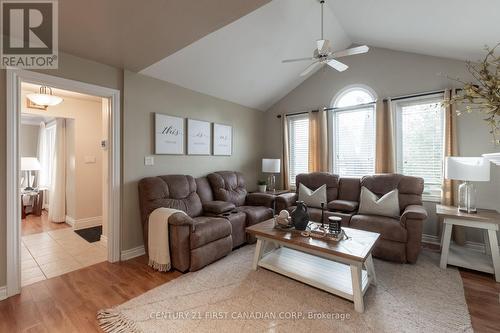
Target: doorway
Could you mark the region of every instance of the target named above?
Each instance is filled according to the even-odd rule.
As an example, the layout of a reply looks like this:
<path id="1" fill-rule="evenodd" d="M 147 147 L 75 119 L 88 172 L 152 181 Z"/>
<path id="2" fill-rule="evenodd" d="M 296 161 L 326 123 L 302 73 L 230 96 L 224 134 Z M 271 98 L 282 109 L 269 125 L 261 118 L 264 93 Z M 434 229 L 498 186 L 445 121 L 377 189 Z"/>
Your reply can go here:
<path id="1" fill-rule="evenodd" d="M 86 263 L 91 264 L 100 259 L 106 259 L 111 262 L 119 261 L 120 257 L 120 120 L 119 91 L 112 89 L 38 73 L 21 70 L 7 70 L 7 250 L 7 297 L 19 293 L 22 284 L 21 273 L 22 269 L 21 260 L 27 258 L 27 254 L 32 254 L 27 243 L 36 251 L 39 258 L 43 257 L 43 246 L 57 248 L 60 254 L 52 256 L 65 256 L 66 267 L 58 271 L 43 263 L 44 258 L 38 262 L 34 256 L 30 256 L 40 269 L 44 264 L 48 272 L 45 277 L 55 276 L 54 274 L 80 267 Z M 79 202 L 89 207 L 78 210 L 86 213 L 80 216 L 70 202 L 78 202 L 78 198 L 67 198 L 75 193 L 74 188 L 68 191 L 65 187 L 56 191 L 53 185 L 49 188 L 44 188 L 43 174 L 38 165 L 44 155 L 28 156 L 32 159 L 23 159 L 21 155 L 21 127 L 26 114 L 45 117 L 43 123 L 49 130 L 44 133 L 50 137 L 50 128 L 58 127 L 74 131 L 78 120 L 63 114 L 59 116 L 42 109 L 26 112 L 27 97 L 22 94 L 25 87 L 47 87 L 57 91 L 97 99 L 102 103 L 102 130 L 106 135 L 97 143 L 101 151 L 92 153 L 84 152 L 78 159 L 89 166 L 106 159 L 106 172 L 101 173 L 102 209 L 97 213 L 91 211 L 95 205 L 91 203 L 93 197 L 81 198 Z M 105 248 L 97 248 L 96 243 L 92 245 L 95 251 L 85 257 L 73 258 L 80 265 L 70 264 L 68 254 L 89 252 L 84 247 L 86 235 L 80 236 L 73 230 L 80 229 L 90 229 L 99 225 L 105 230 L 98 241 Z M 59 170 L 66 169 L 71 173 L 71 165 L 76 160 L 71 158 L 63 161 L 52 160 L 60 164 Z M 60 184 L 66 185 L 66 176 L 57 175 Z M 29 220 L 34 223 L 22 225 L 23 214 Z M 20 235 L 33 233 L 27 242 Z M 74 240 L 78 240 L 81 247 L 77 249 Z M 18 195 L 27 190 L 31 195 Z M 72 248 L 69 252 L 62 245 Z M 52 210 L 48 209 L 52 199 Z M 70 142 L 71 136 L 65 135 Z M 95 237 L 91 231 L 90 238 Z M 66 133 L 61 130 L 57 133 Z"/>

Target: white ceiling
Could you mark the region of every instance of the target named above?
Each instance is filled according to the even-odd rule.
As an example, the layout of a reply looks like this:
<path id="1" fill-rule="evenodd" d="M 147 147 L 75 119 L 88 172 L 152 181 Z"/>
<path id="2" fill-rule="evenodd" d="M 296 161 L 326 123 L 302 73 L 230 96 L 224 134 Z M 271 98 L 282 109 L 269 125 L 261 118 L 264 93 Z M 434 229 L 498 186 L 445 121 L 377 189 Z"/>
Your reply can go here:
<path id="1" fill-rule="evenodd" d="M 281 59 L 312 56 L 316 41 L 320 36 L 320 6 L 317 0 L 274 0 L 255 11 L 191 44 L 168 57 L 144 69 L 140 73 L 160 79 L 200 92 L 260 110 L 266 110 L 304 80 L 299 75 L 308 63 L 281 64 Z M 345 49 L 351 43 L 330 10 L 325 10 L 325 37 L 331 40 L 335 50 Z"/>
<path id="2" fill-rule="evenodd" d="M 282 59 L 310 56 L 320 33 L 320 7 L 317 0 L 274 0 L 249 14 L 204 37 L 141 71 L 143 74 L 163 80 L 200 92 L 260 110 L 266 110 L 305 80 L 298 75 L 309 63 L 281 64 Z M 422 0 L 416 1 L 404 0 L 328 0 L 325 9 L 325 37 L 333 42 L 334 51 L 343 49 L 354 43 L 449 58 L 477 60 L 483 53 L 482 49 L 485 44 L 492 46 L 500 41 L 500 0 Z"/>
<path id="3" fill-rule="evenodd" d="M 402 0 L 328 0 L 334 12 L 350 39 L 356 43 L 364 43 L 374 46 L 409 52 L 462 60 L 476 61 L 484 55 L 483 49 L 485 45 L 493 46 L 500 42 L 500 1 L 496 0 Z"/>

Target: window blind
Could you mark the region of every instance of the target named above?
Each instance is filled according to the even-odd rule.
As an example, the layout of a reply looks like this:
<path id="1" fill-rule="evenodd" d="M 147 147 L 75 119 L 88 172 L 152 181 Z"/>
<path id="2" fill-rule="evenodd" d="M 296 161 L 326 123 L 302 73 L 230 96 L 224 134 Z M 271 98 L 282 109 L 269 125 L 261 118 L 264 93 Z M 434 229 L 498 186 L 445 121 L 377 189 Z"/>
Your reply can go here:
<path id="1" fill-rule="evenodd" d="M 444 110 L 441 104 L 441 99 L 424 100 L 408 102 L 399 102 L 397 105 L 397 162 L 398 172 L 407 175 L 424 178 L 425 185 L 424 194 L 438 197 L 440 194 L 443 177 L 444 143 Z"/>
<path id="2" fill-rule="evenodd" d="M 375 157 L 375 131 L 374 110 L 373 106 L 359 108 L 343 111 L 336 111 L 333 115 L 334 127 L 333 134 L 334 148 L 333 155 L 334 159 L 333 162 L 334 172 L 342 176 L 350 176 L 359 177 L 374 173 Z"/>
<path id="3" fill-rule="evenodd" d="M 288 116 L 289 136 L 289 183 L 293 186 L 295 186 L 295 179 L 298 174 L 308 172 L 309 142 L 309 123 L 308 114 L 300 115 Z"/>

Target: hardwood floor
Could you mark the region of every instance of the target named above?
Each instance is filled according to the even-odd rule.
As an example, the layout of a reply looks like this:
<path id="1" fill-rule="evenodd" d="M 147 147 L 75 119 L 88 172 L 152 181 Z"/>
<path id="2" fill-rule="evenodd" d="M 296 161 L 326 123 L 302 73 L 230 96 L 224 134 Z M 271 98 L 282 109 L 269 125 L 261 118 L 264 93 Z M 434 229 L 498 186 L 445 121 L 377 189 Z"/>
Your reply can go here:
<path id="1" fill-rule="evenodd" d="M 475 332 L 483 332 L 485 333 L 500 332 L 500 283 L 496 283 L 493 275 L 464 269 L 460 269 L 460 273 L 463 281 L 465 297 L 471 317 L 472 325 Z"/>
<path id="2" fill-rule="evenodd" d="M 41 216 L 37 216 L 29 214 L 26 218 L 21 220 L 21 232 L 22 236 L 33 234 L 41 233 L 47 231 L 55 230 L 59 229 L 70 228 L 69 224 L 63 223 L 54 223 L 49 221 L 47 211 L 43 210 Z"/>
<path id="3" fill-rule="evenodd" d="M 143 256 L 128 261 L 114 264 L 104 262 L 31 285 L 23 288 L 21 294 L 0 302 L 0 332 L 100 332 L 96 319 L 97 310 L 120 304 L 181 275 L 179 272 L 163 273 L 155 272 L 147 266 L 147 258 Z"/>
<path id="4" fill-rule="evenodd" d="M 124 262 L 112 264 L 105 262 L 85 268 L 54 278 L 39 282 L 23 288 L 21 294 L 0 302 L 0 332 L 100 332 L 96 319 L 96 314 L 99 309 L 111 307 L 122 303 L 164 283 L 172 280 L 183 274 L 178 272 L 162 273 L 155 272 L 147 266 L 147 258 L 143 256 Z M 500 332 L 500 306 L 499 302 L 500 284 L 496 283 L 492 275 L 465 270 L 459 270 L 463 281 L 465 295 L 472 321 L 474 331 L 481 333 Z"/>

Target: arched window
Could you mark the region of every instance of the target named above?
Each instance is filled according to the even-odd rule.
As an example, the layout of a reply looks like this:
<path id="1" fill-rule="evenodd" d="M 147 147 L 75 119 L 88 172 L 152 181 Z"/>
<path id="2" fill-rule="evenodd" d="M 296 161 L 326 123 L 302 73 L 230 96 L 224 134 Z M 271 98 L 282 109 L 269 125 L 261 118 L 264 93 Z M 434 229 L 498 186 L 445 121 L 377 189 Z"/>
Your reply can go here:
<path id="1" fill-rule="evenodd" d="M 334 104 L 333 106 L 337 108 L 341 108 L 353 106 L 363 104 L 373 103 L 376 99 L 373 93 L 367 89 L 363 87 L 357 86 L 353 86 L 343 90 L 338 94 L 334 100 Z"/>
<path id="2" fill-rule="evenodd" d="M 347 87 L 340 91 L 335 97 L 332 102 L 333 109 L 330 115 L 331 150 L 333 172 L 342 176 L 362 176 L 375 173 L 375 108 L 376 96 L 370 88 L 356 85 Z"/>

